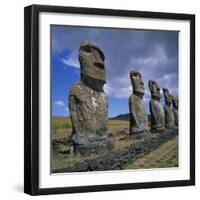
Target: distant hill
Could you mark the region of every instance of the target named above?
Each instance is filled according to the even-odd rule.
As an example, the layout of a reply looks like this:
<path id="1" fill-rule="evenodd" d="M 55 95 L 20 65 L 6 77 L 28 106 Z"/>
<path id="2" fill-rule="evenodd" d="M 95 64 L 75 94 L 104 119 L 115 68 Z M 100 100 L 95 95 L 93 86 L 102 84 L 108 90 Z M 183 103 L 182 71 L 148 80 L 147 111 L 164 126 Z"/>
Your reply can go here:
<path id="1" fill-rule="evenodd" d="M 130 114 L 129 113 L 125 114 L 121 114 L 115 117 L 109 119 L 111 119 L 115 120 L 113 119 L 117 120 L 116 119 L 120 120 L 124 120 L 129 121 L 130 117 Z"/>
<path id="2" fill-rule="evenodd" d="M 112 119 L 115 120 L 124 120 L 129 121 L 130 119 L 130 114 L 128 113 L 126 114 L 122 114 L 115 116 L 117 117 L 110 118 L 112 121 Z M 148 115 L 148 119 L 150 122 L 150 115 Z"/>
<path id="3" fill-rule="evenodd" d="M 122 120 L 129 121 L 130 119 L 130 114 L 128 113 L 124 114 L 121 114 L 111 118 L 108 119 L 112 120 Z M 58 121 L 58 119 L 63 120 L 70 120 L 70 117 L 68 116 L 64 117 L 66 116 L 53 116 L 52 115 L 53 119 L 57 119 Z M 148 115 L 148 120 L 150 123 L 151 118 L 149 114 Z"/>

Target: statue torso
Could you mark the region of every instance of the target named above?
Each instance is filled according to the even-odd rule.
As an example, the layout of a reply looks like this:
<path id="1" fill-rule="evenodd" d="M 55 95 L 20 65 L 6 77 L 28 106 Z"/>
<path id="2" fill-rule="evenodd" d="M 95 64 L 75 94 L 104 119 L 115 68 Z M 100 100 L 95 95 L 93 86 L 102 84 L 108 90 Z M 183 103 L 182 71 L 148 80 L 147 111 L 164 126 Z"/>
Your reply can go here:
<path id="1" fill-rule="evenodd" d="M 150 102 L 150 110 L 152 119 L 151 122 L 152 124 L 152 128 L 157 128 L 164 127 L 165 125 L 165 116 L 163 108 L 160 102 L 153 99 L 151 99 Z"/>
<path id="2" fill-rule="evenodd" d="M 95 140 L 98 138 L 105 137 L 106 131 L 107 133 L 108 121 L 108 102 L 106 94 L 102 91 L 96 91 L 90 88 L 83 83 L 81 82 L 74 85 L 70 93 L 70 97 L 71 96 L 75 99 L 75 103 L 74 103 L 68 107 L 74 106 L 72 107 L 76 108 L 72 111 L 70 108 L 71 112 L 75 112 L 76 112 L 77 117 L 76 122 L 77 122 L 74 126 L 74 131 L 76 135 L 86 140 L 90 141 Z M 73 118 L 73 113 L 72 113 L 70 118 Z M 73 119 L 71 120 L 74 121 Z M 84 140 L 83 143 L 85 142 Z"/>
<path id="3" fill-rule="evenodd" d="M 130 131 L 133 133 L 141 132 L 149 130 L 148 125 L 148 118 L 145 107 L 143 100 L 139 97 L 135 95 L 131 95 L 129 98 L 130 117 L 130 121 L 131 127 L 129 128 L 133 129 Z M 134 122 L 136 122 L 137 120 L 138 124 Z"/>
<path id="4" fill-rule="evenodd" d="M 173 128 L 175 125 L 174 115 L 172 110 L 171 107 L 170 107 L 167 105 L 164 106 L 165 116 L 165 124 L 166 128 Z"/>

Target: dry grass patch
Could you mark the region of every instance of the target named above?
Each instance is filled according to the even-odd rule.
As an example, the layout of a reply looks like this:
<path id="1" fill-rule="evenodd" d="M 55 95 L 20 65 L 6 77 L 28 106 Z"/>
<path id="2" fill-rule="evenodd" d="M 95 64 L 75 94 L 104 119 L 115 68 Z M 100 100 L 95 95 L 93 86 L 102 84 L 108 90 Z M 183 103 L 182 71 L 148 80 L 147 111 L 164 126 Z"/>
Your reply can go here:
<path id="1" fill-rule="evenodd" d="M 157 149 L 151 152 L 142 158 L 137 160 L 136 161 L 125 166 L 124 169 L 139 169 L 158 168 L 177 167 L 178 167 L 178 137 L 175 138 L 163 144 Z"/>

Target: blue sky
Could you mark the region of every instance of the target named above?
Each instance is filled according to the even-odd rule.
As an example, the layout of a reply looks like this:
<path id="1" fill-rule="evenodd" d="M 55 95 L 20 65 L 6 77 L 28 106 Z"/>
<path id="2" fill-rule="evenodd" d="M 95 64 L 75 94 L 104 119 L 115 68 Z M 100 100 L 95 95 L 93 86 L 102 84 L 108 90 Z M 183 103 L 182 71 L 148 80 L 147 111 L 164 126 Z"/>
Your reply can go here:
<path id="1" fill-rule="evenodd" d="M 109 117 L 111 117 L 129 112 L 128 105 L 128 97 L 132 94 L 132 89 L 129 76 L 129 72 L 132 70 L 138 70 L 143 76 L 145 90 L 144 101 L 147 112 L 149 113 L 149 107 L 150 93 L 148 87 L 148 79 L 156 80 L 159 84 L 160 88 L 168 87 L 172 95 L 178 96 L 178 32 L 164 31 L 149 31 L 145 30 L 97 28 L 64 26 L 51 25 L 51 57 L 52 103 L 52 115 L 61 116 L 69 116 L 68 103 L 68 95 L 72 85 L 80 80 L 80 68 L 78 58 L 78 52 L 81 41 L 88 40 L 97 44 L 103 51 L 105 55 L 105 61 L 107 82 L 104 88 L 109 100 Z M 162 98 L 160 103 L 164 103 L 164 98 Z"/>

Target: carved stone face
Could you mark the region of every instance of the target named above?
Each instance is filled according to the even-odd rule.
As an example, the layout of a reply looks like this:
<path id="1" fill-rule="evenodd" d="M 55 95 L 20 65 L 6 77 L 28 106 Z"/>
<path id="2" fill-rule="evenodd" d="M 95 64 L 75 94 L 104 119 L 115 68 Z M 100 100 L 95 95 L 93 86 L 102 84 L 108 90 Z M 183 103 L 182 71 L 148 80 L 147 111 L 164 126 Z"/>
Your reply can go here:
<path id="1" fill-rule="evenodd" d="M 157 82 L 153 80 L 149 80 L 149 82 L 148 83 L 152 98 L 158 101 L 160 101 L 161 96 L 160 91 L 160 89 Z"/>
<path id="2" fill-rule="evenodd" d="M 141 74 L 139 72 L 135 71 L 131 71 L 130 73 L 130 77 L 133 89 L 133 93 L 141 97 L 145 96 L 144 95 L 144 85 Z"/>
<path id="3" fill-rule="evenodd" d="M 105 75 L 105 67 L 104 62 L 105 58 L 103 53 L 102 50 L 93 43 L 88 41 L 82 41 L 80 47 L 78 57 L 79 55 L 79 60 L 81 67 L 81 79 L 82 81 L 86 81 L 89 79 L 91 83 L 91 79 L 93 80 L 97 80 L 97 84 L 105 84 L 106 80 Z"/>
<path id="4" fill-rule="evenodd" d="M 178 108 L 178 99 L 174 96 L 173 95 L 172 100 L 173 106 L 174 108 Z"/>
<path id="5" fill-rule="evenodd" d="M 170 94 L 168 89 L 167 88 L 163 88 L 163 92 L 165 99 L 165 101 L 166 105 L 171 106 L 172 102 L 172 98 L 171 94 Z"/>

